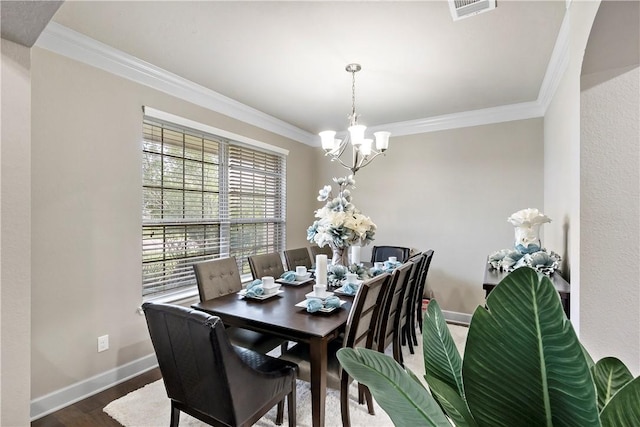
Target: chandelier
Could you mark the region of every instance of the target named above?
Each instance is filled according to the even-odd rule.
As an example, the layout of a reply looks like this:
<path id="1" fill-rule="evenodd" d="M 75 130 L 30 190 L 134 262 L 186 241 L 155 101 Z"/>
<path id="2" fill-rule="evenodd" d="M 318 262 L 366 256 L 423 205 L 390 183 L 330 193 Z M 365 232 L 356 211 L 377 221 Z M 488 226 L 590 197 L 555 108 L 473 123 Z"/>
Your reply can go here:
<path id="1" fill-rule="evenodd" d="M 375 138 L 375 150 L 372 146 L 374 140 L 365 138 L 365 134 L 366 126 L 357 124 L 358 116 L 356 112 L 355 101 L 355 74 L 361 70 L 361 65 L 353 63 L 346 66 L 344 69 L 352 75 L 352 113 L 348 116 L 349 120 L 348 134 L 341 140 L 335 138 L 336 132 L 331 130 L 324 131 L 319 133 L 324 151 L 326 156 L 330 156 L 332 161 L 337 161 L 344 167 L 349 170 L 355 175 L 357 171 L 371 163 L 376 157 L 385 152 L 388 148 L 390 132 L 380 131 L 373 134 Z M 349 145 L 351 146 L 352 158 L 350 163 L 346 163 L 342 158 Z"/>

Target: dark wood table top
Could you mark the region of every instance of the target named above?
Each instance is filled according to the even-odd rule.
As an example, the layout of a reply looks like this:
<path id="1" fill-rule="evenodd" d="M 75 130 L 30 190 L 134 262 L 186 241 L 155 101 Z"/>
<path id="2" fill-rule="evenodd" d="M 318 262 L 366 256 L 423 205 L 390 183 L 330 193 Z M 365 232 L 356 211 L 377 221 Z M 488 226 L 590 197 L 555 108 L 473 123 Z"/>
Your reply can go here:
<path id="1" fill-rule="evenodd" d="M 313 282 L 298 286 L 283 285 L 280 289 L 284 293 L 264 300 L 255 300 L 241 297 L 236 294 L 231 294 L 192 305 L 192 307 L 220 317 L 224 323 L 231 326 L 242 327 L 275 335 L 294 341 L 308 342 L 311 337 L 330 337 L 339 333 L 345 326 L 351 306 L 353 298 L 348 296 L 338 295 L 341 300 L 347 301 L 341 308 L 329 313 L 308 313 L 305 308 L 296 307 L 295 304 L 305 300 L 305 295 L 313 291 Z"/>

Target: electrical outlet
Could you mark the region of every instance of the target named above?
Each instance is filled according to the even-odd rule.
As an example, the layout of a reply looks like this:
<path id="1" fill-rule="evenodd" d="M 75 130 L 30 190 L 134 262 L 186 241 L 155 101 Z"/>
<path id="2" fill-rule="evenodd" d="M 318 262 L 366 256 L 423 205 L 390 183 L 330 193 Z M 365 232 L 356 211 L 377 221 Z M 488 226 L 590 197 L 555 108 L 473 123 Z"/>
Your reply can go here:
<path id="1" fill-rule="evenodd" d="M 109 349 L 109 337 L 108 335 L 104 335 L 97 338 L 97 352 L 101 352 L 105 351 Z"/>

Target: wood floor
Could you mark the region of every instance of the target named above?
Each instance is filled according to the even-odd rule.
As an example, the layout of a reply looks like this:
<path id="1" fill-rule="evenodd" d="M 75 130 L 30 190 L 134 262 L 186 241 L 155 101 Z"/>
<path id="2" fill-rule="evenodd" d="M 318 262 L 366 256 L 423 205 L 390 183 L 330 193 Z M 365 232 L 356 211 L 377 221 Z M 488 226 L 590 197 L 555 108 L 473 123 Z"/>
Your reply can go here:
<path id="1" fill-rule="evenodd" d="M 103 412 L 103 408 L 111 402 L 133 391 L 161 378 L 159 368 L 154 369 L 83 400 L 30 423 L 32 427 L 80 427 L 107 426 L 120 427 L 120 424 Z"/>

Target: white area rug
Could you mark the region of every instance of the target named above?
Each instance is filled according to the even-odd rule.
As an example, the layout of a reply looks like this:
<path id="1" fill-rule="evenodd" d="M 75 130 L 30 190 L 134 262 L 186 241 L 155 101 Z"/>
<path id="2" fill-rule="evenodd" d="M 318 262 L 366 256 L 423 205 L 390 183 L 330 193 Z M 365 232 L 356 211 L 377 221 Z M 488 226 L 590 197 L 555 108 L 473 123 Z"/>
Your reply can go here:
<path id="1" fill-rule="evenodd" d="M 104 408 L 105 412 L 125 427 L 165 427 L 169 425 L 170 417 L 170 402 L 167 397 L 163 382 L 159 380 L 110 403 Z M 381 426 L 387 427 L 393 425 L 389 417 L 377 404 L 374 399 L 375 416 L 369 416 L 366 405 L 357 404 L 357 387 L 355 381 L 350 387 L 350 414 L 351 422 L 354 427 L 364 426 L 368 427 Z M 297 425 L 301 427 L 311 426 L 311 397 L 309 384 L 298 380 L 297 389 Z M 326 427 L 341 426 L 339 391 L 328 389 L 326 400 Z M 419 345 L 414 355 L 410 354 L 407 347 L 402 347 L 406 366 L 410 369 L 421 379 L 424 374 L 424 367 L 421 342 L 422 337 L 418 336 Z M 448 325 L 459 350 L 463 352 L 467 331 L 467 327 Z M 203 427 L 207 425 L 181 412 L 180 419 L 180 426 L 189 427 Z M 254 425 L 258 426 L 275 426 L 276 409 L 274 408 Z M 283 426 L 287 425 L 286 407 Z"/>

